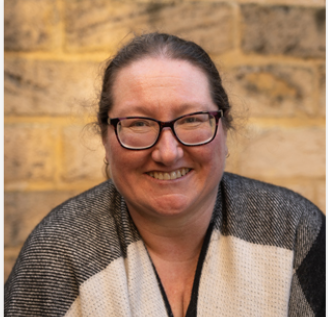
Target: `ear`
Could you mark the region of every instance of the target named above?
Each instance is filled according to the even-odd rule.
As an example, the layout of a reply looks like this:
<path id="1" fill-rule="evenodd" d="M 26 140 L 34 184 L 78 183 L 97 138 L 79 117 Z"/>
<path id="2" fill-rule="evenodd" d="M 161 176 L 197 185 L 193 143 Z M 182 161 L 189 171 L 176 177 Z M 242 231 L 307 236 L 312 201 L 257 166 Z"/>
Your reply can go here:
<path id="1" fill-rule="evenodd" d="M 228 158 L 230 155 L 227 145 L 225 149 L 225 155 L 226 153 L 225 157 Z"/>
<path id="2" fill-rule="evenodd" d="M 105 148 L 105 154 L 104 161 L 107 165 L 109 162 L 109 156 L 110 156 L 109 154 L 110 152 L 108 143 L 103 142 L 104 150 Z"/>
<path id="3" fill-rule="evenodd" d="M 106 133 L 106 135 L 101 137 L 102 143 L 103 146 L 105 151 L 105 155 L 104 162 L 109 162 L 109 152 L 110 148 L 108 140 L 108 136 Z"/>
<path id="4" fill-rule="evenodd" d="M 104 160 L 104 173 L 108 180 L 109 179 L 111 178 L 110 172 L 110 168 L 109 163 L 107 159 L 107 157 L 105 157 Z"/>
<path id="5" fill-rule="evenodd" d="M 106 144 L 103 140 L 103 143 L 105 151 L 105 156 L 103 160 L 104 164 L 104 173 L 107 179 L 111 178 L 110 173 L 109 155 L 109 147 L 107 142 Z"/>
<path id="6" fill-rule="evenodd" d="M 222 133 L 221 137 L 222 136 L 223 137 L 224 147 L 225 154 L 228 155 L 229 151 L 228 152 L 227 139 L 227 132 L 222 123 L 222 120 L 220 120 L 219 123 L 219 128 L 217 133 Z"/>

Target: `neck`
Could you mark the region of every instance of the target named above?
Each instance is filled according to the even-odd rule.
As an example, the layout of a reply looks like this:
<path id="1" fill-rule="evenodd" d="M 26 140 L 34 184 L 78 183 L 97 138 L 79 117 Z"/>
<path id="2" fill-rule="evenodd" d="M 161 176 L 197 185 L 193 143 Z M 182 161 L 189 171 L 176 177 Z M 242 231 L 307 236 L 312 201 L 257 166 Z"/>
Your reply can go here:
<path id="1" fill-rule="evenodd" d="M 151 219 L 148 217 L 144 217 L 142 213 L 134 210 L 132 206 L 128 206 L 132 218 L 150 254 L 154 257 L 171 262 L 185 262 L 192 261 L 196 258 L 198 258 L 207 229 L 210 222 L 214 205 L 214 201 L 207 209 L 187 217 L 161 217 L 161 219 Z"/>

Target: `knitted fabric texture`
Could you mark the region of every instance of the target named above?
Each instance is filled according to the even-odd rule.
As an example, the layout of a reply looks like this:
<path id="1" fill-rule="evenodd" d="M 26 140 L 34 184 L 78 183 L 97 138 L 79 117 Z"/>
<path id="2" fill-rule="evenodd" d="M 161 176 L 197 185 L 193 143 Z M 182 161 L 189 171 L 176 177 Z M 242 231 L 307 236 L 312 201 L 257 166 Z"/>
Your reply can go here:
<path id="1" fill-rule="evenodd" d="M 199 263 L 200 272 L 196 272 L 190 316 L 206 317 L 215 316 L 325 316 L 325 218 L 318 208 L 301 196 L 286 189 L 224 172 L 219 188 L 211 222 L 212 230 Z M 5 285 L 5 316 L 59 316 L 76 317 L 89 316 L 141 317 L 149 316 L 170 316 L 169 305 L 145 246 L 129 214 L 124 200 L 109 180 L 86 192 L 65 202 L 50 212 L 29 236 Z"/>

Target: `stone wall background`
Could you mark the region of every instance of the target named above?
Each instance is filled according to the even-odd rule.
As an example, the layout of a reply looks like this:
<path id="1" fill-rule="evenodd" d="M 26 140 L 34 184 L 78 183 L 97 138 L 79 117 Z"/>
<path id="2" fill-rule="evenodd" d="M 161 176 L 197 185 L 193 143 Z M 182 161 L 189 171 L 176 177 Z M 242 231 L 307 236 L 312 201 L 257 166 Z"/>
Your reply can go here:
<path id="1" fill-rule="evenodd" d="M 197 42 L 207 50 L 217 64 L 233 104 L 237 130 L 229 135 L 230 156 L 227 161 L 227 170 L 290 188 L 301 193 L 325 211 L 325 0 L 239 0 L 224 2 L 216 0 L 174 0 L 170 1 L 132 0 L 4 0 L 4 109 L 5 113 L 4 202 L 4 275 L 6 279 L 27 236 L 39 221 L 54 207 L 68 198 L 104 181 L 103 164 L 104 153 L 99 136 L 84 126 L 93 120 L 98 89 L 106 59 L 135 32 L 159 30 L 172 33 Z"/>

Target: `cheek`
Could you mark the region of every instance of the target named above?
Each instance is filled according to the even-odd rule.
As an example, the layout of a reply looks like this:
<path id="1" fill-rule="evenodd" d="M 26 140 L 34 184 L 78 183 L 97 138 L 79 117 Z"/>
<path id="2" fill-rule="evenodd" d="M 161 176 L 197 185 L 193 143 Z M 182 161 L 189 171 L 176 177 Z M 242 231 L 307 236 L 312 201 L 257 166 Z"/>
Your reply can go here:
<path id="1" fill-rule="evenodd" d="M 223 128 L 222 123 L 220 120 L 216 138 L 216 143 L 217 151 L 221 158 L 222 159 L 225 161 L 226 156 L 228 151 L 226 143 L 226 139 L 227 137 L 226 132 Z"/>
<path id="2" fill-rule="evenodd" d="M 110 172 L 113 177 L 119 172 L 123 173 L 125 169 L 131 166 L 127 160 L 127 155 L 124 155 L 123 150 L 119 144 L 112 143 L 107 145 L 106 149 L 106 153 L 109 164 Z"/>
<path id="3" fill-rule="evenodd" d="M 116 134 L 112 135 L 108 135 L 108 140 L 105 145 L 106 155 L 109 165 L 110 174 L 114 182 L 117 182 L 122 180 L 125 181 L 132 177 L 137 173 L 139 173 L 144 163 L 144 153 L 137 151 L 133 151 L 125 149 L 120 145 L 116 138 Z"/>
<path id="4" fill-rule="evenodd" d="M 106 155 L 108 160 L 109 166 L 108 166 L 110 177 L 118 191 L 123 195 L 124 190 L 127 185 L 131 183 L 131 173 L 133 168 L 126 159 L 126 155 L 122 154 L 122 150 L 120 145 L 114 143 L 108 144 L 107 142 L 106 151 Z"/>
<path id="5" fill-rule="evenodd" d="M 112 179 L 115 178 L 116 173 L 114 173 L 118 170 L 121 170 L 120 161 L 122 160 L 118 160 L 118 157 L 121 157 L 120 152 L 121 151 L 120 146 L 113 131 L 108 131 L 107 137 L 105 142 L 104 143 L 105 150 L 106 154 L 106 158 L 108 162 L 109 166 L 108 166 L 110 173 Z"/>
<path id="6" fill-rule="evenodd" d="M 111 146 L 115 140 L 112 135 L 111 131 L 108 127 L 105 137 L 102 140 L 104 148 L 105 148 L 106 158 L 109 163 L 110 160 L 110 155 L 112 152 Z"/>
<path id="7" fill-rule="evenodd" d="M 221 177 L 225 167 L 226 155 L 226 149 L 225 136 L 218 135 L 212 142 L 208 144 L 208 147 L 204 149 L 203 153 L 199 153 L 199 157 L 204 167 L 207 171 L 209 173 L 208 177 L 211 178 Z"/>
<path id="8" fill-rule="evenodd" d="M 211 162 L 216 163 L 214 162 L 223 161 L 224 163 L 227 150 L 226 143 L 226 138 L 224 133 L 220 131 L 218 131 L 218 133 L 213 141 L 206 145 L 202 148 L 202 146 L 197 149 L 199 158 L 204 161 L 209 163 Z"/>
<path id="9" fill-rule="evenodd" d="M 106 157 L 110 165 L 112 165 L 117 163 L 117 156 L 121 156 L 121 154 L 120 153 L 122 148 L 119 143 L 116 137 L 114 130 L 110 129 L 109 129 L 107 133 L 107 137 L 105 142 L 104 144 L 106 153 Z"/>

